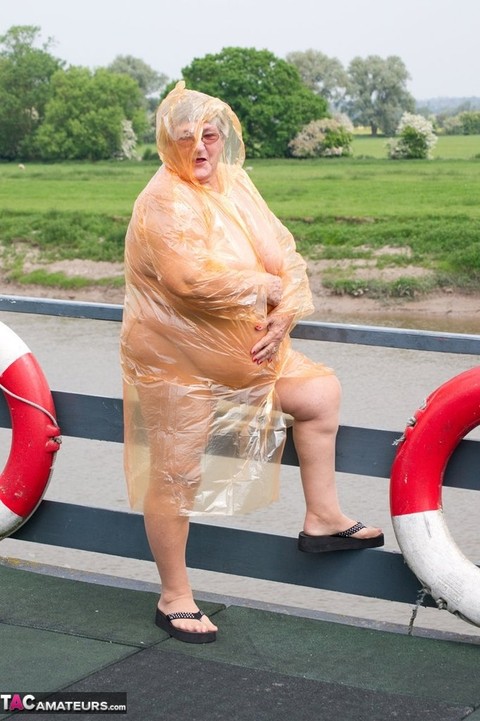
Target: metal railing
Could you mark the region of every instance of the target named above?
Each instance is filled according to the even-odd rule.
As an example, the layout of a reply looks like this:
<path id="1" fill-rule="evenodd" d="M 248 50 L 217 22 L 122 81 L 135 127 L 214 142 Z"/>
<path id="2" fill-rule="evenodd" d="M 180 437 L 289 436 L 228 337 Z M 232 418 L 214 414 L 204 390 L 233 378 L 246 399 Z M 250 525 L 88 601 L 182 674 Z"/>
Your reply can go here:
<path id="1" fill-rule="evenodd" d="M 187 553 L 188 567 L 408 603 L 416 603 L 421 585 L 406 565 L 400 553 L 377 549 L 354 553 L 312 555 L 299 553 L 294 538 L 192 522 Z M 139 514 L 44 500 L 33 516 L 11 538 L 143 560 L 152 560 L 144 532 L 143 519 Z M 303 339 L 438 352 L 480 355 L 480 336 L 315 322 L 299 322 L 291 336 Z M 52 390 L 62 435 L 121 443 L 123 439 L 123 412 L 121 399 L 62 392 Z M 336 467 L 340 472 L 388 479 L 395 452 L 394 442 L 402 433 L 342 425 L 337 438 Z M 0 299 L 0 311 L 119 322 L 122 316 L 122 306 L 42 299 L 2 295 Z M 447 467 L 443 485 L 480 491 L 480 441 L 463 440 L 456 449 Z M 287 465 L 298 465 L 298 460 L 289 434 L 282 462 Z M 7 405 L 0 395 L 0 427 L 9 428 L 11 423 Z"/>

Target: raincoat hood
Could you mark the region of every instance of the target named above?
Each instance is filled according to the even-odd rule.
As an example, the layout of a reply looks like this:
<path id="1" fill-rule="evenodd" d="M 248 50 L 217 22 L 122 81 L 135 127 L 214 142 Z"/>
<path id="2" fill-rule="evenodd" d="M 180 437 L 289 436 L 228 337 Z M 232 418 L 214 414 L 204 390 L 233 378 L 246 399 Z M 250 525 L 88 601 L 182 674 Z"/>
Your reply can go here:
<path id="1" fill-rule="evenodd" d="M 240 122 L 230 106 L 219 99 L 197 91 L 186 89 L 184 81 L 180 81 L 161 103 L 158 109 L 156 119 L 156 137 L 159 156 L 168 169 L 183 180 L 198 186 L 202 185 L 195 177 L 193 170 L 197 144 L 201 138 L 204 124 L 209 123 L 217 127 L 223 142 L 223 149 L 217 171 L 217 178 L 221 192 L 226 192 L 235 181 L 236 176 L 245 161 L 245 153 Z M 187 133 L 195 141 L 186 147 L 177 141 Z"/>

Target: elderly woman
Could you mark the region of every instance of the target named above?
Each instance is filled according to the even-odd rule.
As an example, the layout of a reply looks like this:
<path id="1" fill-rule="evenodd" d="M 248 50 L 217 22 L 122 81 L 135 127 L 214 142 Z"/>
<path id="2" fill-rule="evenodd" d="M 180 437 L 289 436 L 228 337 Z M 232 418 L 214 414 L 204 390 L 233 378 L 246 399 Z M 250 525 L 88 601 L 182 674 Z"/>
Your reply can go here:
<path id="1" fill-rule="evenodd" d="M 335 487 L 334 460 L 341 386 L 332 370 L 292 350 L 289 333 L 296 321 L 313 310 L 304 263 L 288 230 L 273 215 L 243 169 L 244 151 L 239 120 L 226 103 L 178 84 L 159 106 L 157 117 L 157 145 L 163 165 L 137 198 L 127 233 L 125 258 L 126 292 L 121 344 L 125 409 L 125 466 L 131 506 L 143 511 L 148 539 L 161 578 L 161 594 L 155 617 L 156 624 L 172 636 L 187 642 L 204 643 L 215 640 L 217 628 L 196 606 L 189 583 L 185 559 L 190 516 L 204 513 L 239 514 L 267 505 L 278 496 L 278 479 L 287 421 L 292 423 L 306 505 L 304 524 L 298 542 L 300 551 L 314 552 L 381 546 L 383 542 L 382 530 L 356 522 L 341 512 Z"/>

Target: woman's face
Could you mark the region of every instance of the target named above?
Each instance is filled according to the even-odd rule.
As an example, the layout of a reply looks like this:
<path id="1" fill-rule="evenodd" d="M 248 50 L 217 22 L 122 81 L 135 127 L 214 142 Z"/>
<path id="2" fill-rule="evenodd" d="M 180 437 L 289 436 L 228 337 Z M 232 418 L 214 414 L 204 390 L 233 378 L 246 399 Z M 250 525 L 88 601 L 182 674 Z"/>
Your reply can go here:
<path id="1" fill-rule="evenodd" d="M 188 126 L 181 129 L 180 136 L 177 141 L 180 146 L 187 148 L 191 151 L 193 145 L 195 147 L 193 158 L 193 173 L 196 179 L 202 184 L 208 184 L 215 188 L 215 179 L 217 167 L 219 161 L 223 150 L 223 137 L 216 125 L 209 123 L 204 123 L 202 130 L 202 136 L 196 145 L 192 130 Z"/>

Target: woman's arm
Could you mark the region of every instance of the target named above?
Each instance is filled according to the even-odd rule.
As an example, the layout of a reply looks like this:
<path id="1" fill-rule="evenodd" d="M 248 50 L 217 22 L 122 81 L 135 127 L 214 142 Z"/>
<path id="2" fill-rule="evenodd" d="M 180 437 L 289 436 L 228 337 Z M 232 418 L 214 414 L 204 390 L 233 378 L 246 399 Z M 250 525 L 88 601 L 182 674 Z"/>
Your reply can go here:
<path id="1" fill-rule="evenodd" d="M 293 324 L 301 318 L 311 313 L 314 309 L 310 288 L 306 271 L 306 263 L 302 257 L 297 251 L 295 241 L 291 233 L 274 214 L 258 191 L 246 172 L 242 172 L 238 180 L 239 194 L 238 206 L 245 205 L 249 208 L 245 218 L 254 218 L 256 236 L 259 238 L 259 253 L 265 257 L 267 265 L 270 258 L 275 258 L 277 267 L 275 271 L 282 280 L 282 298 L 272 311 L 274 315 L 284 314 L 290 316 Z"/>
<path id="2" fill-rule="evenodd" d="M 224 260 L 209 248 L 208 223 L 184 202 L 163 206 L 157 200 L 148 204 L 142 222 L 142 231 L 152 269 L 164 290 L 175 300 L 192 309 L 231 319 L 249 318 L 255 320 L 265 317 L 267 302 L 275 306 L 280 300 L 282 284 L 276 276 L 252 270 L 232 270 Z"/>

